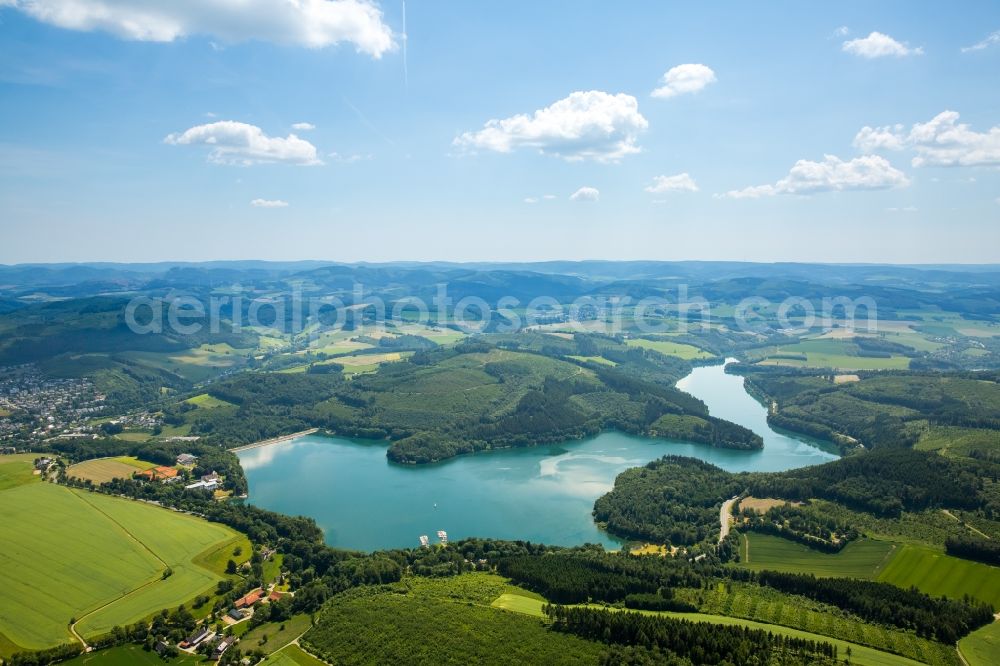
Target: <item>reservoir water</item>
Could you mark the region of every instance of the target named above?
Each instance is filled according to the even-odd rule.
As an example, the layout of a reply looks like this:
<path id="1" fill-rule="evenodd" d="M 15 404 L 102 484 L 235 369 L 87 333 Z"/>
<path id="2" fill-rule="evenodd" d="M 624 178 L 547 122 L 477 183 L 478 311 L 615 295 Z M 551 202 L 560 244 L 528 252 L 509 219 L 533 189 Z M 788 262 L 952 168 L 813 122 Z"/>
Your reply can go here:
<path id="1" fill-rule="evenodd" d="M 596 527 L 591 516 L 594 500 L 611 488 L 618 473 L 668 454 L 696 457 L 730 471 L 776 471 L 821 463 L 834 459 L 836 455 L 807 440 L 773 431 L 766 422 L 766 409 L 744 391 L 741 377 L 726 374 L 722 365 L 697 368 L 677 385 L 707 403 L 710 413 L 751 428 L 765 439 L 763 451 L 735 451 L 680 441 L 638 437 L 615 432 L 553 446 L 495 451 L 460 457 L 432 465 L 407 466 L 388 463 L 385 444 L 311 435 L 289 442 L 242 451 L 239 456 L 249 482 L 249 503 L 291 515 L 314 517 L 331 546 L 363 550 L 418 546 L 419 535 L 429 535 L 433 543 L 438 530 L 446 530 L 451 540 L 472 536 L 518 539 L 562 545 L 600 543 L 614 549 L 620 542 Z"/>

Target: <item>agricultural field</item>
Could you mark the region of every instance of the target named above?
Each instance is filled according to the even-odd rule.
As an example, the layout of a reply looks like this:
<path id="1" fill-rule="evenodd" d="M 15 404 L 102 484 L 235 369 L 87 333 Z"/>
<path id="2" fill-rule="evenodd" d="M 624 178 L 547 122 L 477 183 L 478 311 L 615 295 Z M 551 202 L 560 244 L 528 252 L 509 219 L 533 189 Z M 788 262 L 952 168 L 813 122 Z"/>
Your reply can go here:
<path id="1" fill-rule="evenodd" d="M 686 360 L 706 359 L 714 357 L 712 354 L 692 345 L 674 342 L 669 340 L 652 340 L 640 338 L 634 338 L 627 341 L 628 346 L 649 349 L 662 353 L 666 355 L 676 356 Z"/>
<path id="2" fill-rule="evenodd" d="M 77 619 L 76 631 L 85 637 L 106 633 L 112 626 L 134 622 L 162 608 L 178 605 L 209 591 L 222 576 L 222 570 L 211 570 L 195 562 L 209 557 L 213 550 L 236 541 L 238 534 L 220 525 L 140 503 L 40 482 L 28 483 L 0 490 L 0 510 L 5 515 L 0 527 L 0 539 L 6 546 L 0 553 L 0 586 L 5 592 L 5 601 L 0 607 L 0 622 L 9 644 L 35 650 L 71 641 L 68 629 L 71 619 Z M 169 568 L 173 573 L 164 580 L 163 573 Z M 0 458 L 0 469 L 8 466 Z M 64 558 L 72 553 L 71 563 Z"/>
<path id="3" fill-rule="evenodd" d="M 933 596 L 947 596 L 958 600 L 967 595 L 990 604 L 996 609 L 1000 609 L 1000 568 L 947 555 L 938 550 L 912 544 L 902 545 L 900 550 L 878 575 L 877 580 L 906 588 L 913 586 Z"/>
<path id="4" fill-rule="evenodd" d="M 34 474 L 34 468 L 33 461 L 42 454 L 35 453 L 7 455 L 0 457 L 0 491 L 39 481 L 39 476 Z"/>
<path id="5" fill-rule="evenodd" d="M 191 382 L 202 382 L 216 376 L 219 372 L 235 368 L 245 363 L 246 357 L 252 350 L 235 348 L 225 343 L 204 344 L 196 348 L 181 352 L 163 352 L 129 351 L 120 353 L 122 357 L 148 367 L 170 371 Z"/>
<path id="6" fill-rule="evenodd" d="M 845 339 L 827 339 L 805 339 L 795 344 L 772 347 L 753 351 L 753 359 L 761 365 L 779 365 L 793 367 L 831 368 L 841 370 L 860 370 L 905 369 L 909 367 L 910 358 L 900 355 L 893 355 L 887 358 L 860 356 L 857 345 Z"/>
<path id="7" fill-rule="evenodd" d="M 131 478 L 133 474 L 156 467 L 155 463 L 143 461 L 133 457 L 121 456 L 123 457 L 93 459 L 72 465 L 67 470 L 68 476 L 78 478 L 85 481 L 89 480 L 96 485 L 108 482 L 117 478 Z"/>
<path id="8" fill-rule="evenodd" d="M 995 622 L 991 624 L 981 628 L 962 639 L 958 643 L 958 649 L 968 666 L 993 666 L 1000 662 L 1000 622 Z"/>
<path id="9" fill-rule="evenodd" d="M 919 637 L 910 632 L 890 627 L 869 623 L 834 606 L 792 595 L 784 594 L 766 587 L 736 583 L 718 583 L 712 590 L 678 590 L 678 597 L 697 606 L 702 613 L 735 617 L 796 629 L 869 646 L 873 648 L 906 656 L 915 660 L 941 664 L 953 663 L 957 661 L 952 647 Z"/>
<path id="10" fill-rule="evenodd" d="M 828 642 L 837 646 L 839 655 L 846 654 L 847 648 L 851 649 L 851 662 L 860 666 L 891 666 L 914 665 L 922 662 L 859 644 L 815 633 L 773 624 L 716 614 L 661 611 L 636 611 L 646 614 L 659 615 L 697 622 L 705 622 L 725 626 L 743 626 L 753 629 L 761 629 L 776 634 L 816 641 Z M 544 617 L 542 610 L 545 601 L 525 595 L 528 593 L 506 592 L 493 602 L 494 607 L 538 618 Z M 954 655 L 954 651 L 949 648 L 944 651 L 932 645 L 928 645 L 933 654 L 943 654 Z M 938 663 L 953 664 L 955 660 L 946 658 Z M 603 608 L 593 604 L 593 608 Z"/>
<path id="11" fill-rule="evenodd" d="M 809 573 L 821 576 L 852 577 L 870 579 L 876 578 L 886 565 L 897 557 L 896 552 L 900 547 L 891 542 L 869 539 L 864 539 L 849 543 L 840 553 L 832 554 L 818 551 L 796 542 L 771 535 L 751 532 L 742 536 L 741 557 L 740 565 L 753 570 L 774 570 L 795 573 Z"/>
<path id="12" fill-rule="evenodd" d="M 146 651 L 139 645 L 126 645 L 84 654 L 63 663 L 67 666 L 184 666 L 191 664 L 204 663 L 204 657 L 181 653 L 176 659 L 165 660 L 153 651 Z"/>

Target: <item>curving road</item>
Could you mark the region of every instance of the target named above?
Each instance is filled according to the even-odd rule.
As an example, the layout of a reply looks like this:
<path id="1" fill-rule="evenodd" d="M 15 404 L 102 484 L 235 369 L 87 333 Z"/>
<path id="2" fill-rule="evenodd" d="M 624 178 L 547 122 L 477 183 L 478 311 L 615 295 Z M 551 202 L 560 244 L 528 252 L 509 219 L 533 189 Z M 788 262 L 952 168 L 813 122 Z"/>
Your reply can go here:
<path id="1" fill-rule="evenodd" d="M 731 510 L 734 503 L 738 501 L 738 496 L 734 496 L 734 497 L 723 502 L 720 511 L 720 529 L 719 544 L 728 536 L 730 529 L 730 522 Z"/>

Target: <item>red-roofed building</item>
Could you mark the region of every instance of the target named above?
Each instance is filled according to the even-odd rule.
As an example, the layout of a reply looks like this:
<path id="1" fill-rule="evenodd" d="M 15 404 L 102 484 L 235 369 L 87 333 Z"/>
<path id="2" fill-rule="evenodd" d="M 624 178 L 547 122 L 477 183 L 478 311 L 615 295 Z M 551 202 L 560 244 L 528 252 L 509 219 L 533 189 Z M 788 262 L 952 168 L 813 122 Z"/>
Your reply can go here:
<path id="1" fill-rule="evenodd" d="M 251 607 L 260 601 L 263 596 L 263 591 L 261 588 L 257 588 L 235 601 L 234 605 L 237 609 Z"/>

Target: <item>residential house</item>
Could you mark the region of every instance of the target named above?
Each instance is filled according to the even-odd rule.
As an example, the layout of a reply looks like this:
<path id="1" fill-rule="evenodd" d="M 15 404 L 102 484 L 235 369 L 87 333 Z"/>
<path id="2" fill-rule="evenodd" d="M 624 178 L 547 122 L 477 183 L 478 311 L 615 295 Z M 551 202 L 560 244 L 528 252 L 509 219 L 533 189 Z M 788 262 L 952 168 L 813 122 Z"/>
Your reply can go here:
<path id="1" fill-rule="evenodd" d="M 176 464 L 181 465 L 194 465 L 197 460 L 197 456 L 188 453 L 184 453 L 177 456 L 176 460 Z"/>
<path id="2" fill-rule="evenodd" d="M 263 595 L 263 591 L 261 588 L 257 588 L 251 591 L 244 596 L 236 600 L 234 604 L 237 609 L 251 607 L 260 601 Z"/>
<path id="3" fill-rule="evenodd" d="M 216 646 L 213 652 L 213 659 L 217 660 L 221 658 L 224 653 L 237 641 L 237 638 L 233 636 L 227 636 L 220 641 Z"/>

